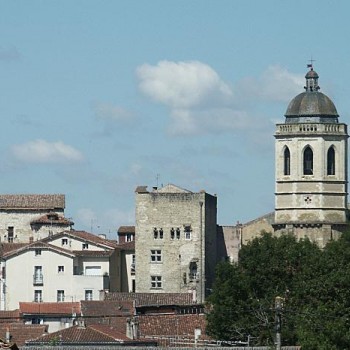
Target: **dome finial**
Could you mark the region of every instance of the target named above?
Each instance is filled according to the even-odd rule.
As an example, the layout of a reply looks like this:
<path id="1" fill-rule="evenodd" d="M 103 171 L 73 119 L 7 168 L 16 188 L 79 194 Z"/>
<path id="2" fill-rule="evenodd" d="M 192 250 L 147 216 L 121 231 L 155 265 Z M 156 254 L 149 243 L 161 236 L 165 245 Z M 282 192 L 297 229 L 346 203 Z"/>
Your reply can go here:
<path id="1" fill-rule="evenodd" d="M 318 75 L 313 69 L 313 62 L 315 61 L 311 56 L 310 63 L 311 64 L 307 64 L 307 68 L 311 69 L 308 72 L 305 77 L 306 79 L 306 86 L 304 87 L 307 92 L 317 92 L 320 88 L 318 84 L 318 80 L 319 76 Z"/>

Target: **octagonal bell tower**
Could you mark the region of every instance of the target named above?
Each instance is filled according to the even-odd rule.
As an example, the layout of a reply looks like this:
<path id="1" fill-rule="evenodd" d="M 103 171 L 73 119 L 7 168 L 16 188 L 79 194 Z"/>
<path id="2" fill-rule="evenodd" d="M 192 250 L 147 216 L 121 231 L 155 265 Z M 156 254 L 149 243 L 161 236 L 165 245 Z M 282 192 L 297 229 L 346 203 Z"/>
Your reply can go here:
<path id="1" fill-rule="evenodd" d="M 275 175 L 276 179 L 275 190 L 275 231 L 293 233 L 300 238 L 307 237 L 317 242 L 322 246 L 329 240 L 337 237 L 344 229 L 347 223 L 347 188 L 348 184 L 347 167 L 347 125 L 338 121 L 339 116 L 333 102 L 324 94 L 319 91 L 318 75 L 313 69 L 312 65 L 307 65 L 310 69 L 305 76 L 306 80 L 305 92 L 299 94 L 290 103 L 285 114 L 285 123 L 276 125 L 275 140 Z"/>

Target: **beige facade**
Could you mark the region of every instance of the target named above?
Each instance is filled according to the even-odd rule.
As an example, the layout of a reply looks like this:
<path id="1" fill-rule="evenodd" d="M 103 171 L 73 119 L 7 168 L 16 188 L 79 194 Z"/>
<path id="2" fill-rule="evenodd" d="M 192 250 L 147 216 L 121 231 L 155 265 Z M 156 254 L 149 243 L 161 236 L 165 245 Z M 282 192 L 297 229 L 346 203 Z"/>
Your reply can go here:
<path id="1" fill-rule="evenodd" d="M 20 194 L 16 195 L 0 195 L 0 242 L 15 243 L 26 243 L 39 240 L 55 233 L 70 229 L 73 225 L 72 221 L 64 217 L 65 201 L 65 196 L 61 194 Z"/>
<path id="2" fill-rule="evenodd" d="M 348 182 L 347 167 L 348 148 L 347 141 L 348 137 L 346 124 L 338 122 L 338 113 L 332 101 L 325 95 L 319 92 L 318 75 L 312 68 L 306 75 L 306 81 L 305 92 L 298 95 L 290 102 L 285 115 L 286 119 L 284 124 L 277 124 L 275 136 L 276 181 L 275 204 L 275 222 L 274 227 L 277 232 L 293 233 L 300 238 L 308 237 L 316 241 L 322 246 L 330 239 L 337 238 L 348 222 L 347 193 Z"/>
<path id="3" fill-rule="evenodd" d="M 217 255 L 216 241 L 217 237 L 216 225 L 217 213 L 217 198 L 202 191 L 197 193 L 182 189 L 172 184 L 165 187 L 148 192 L 146 187 L 142 186 L 136 189 L 136 216 L 135 239 L 136 271 L 136 292 L 173 293 L 196 292 L 198 302 L 202 302 L 213 281 Z"/>

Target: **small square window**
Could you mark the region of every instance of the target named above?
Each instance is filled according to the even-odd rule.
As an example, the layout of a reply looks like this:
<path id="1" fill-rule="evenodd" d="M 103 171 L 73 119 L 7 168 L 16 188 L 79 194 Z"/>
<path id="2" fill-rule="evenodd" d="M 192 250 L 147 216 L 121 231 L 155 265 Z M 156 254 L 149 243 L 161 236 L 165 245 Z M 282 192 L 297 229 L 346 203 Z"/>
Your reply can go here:
<path id="1" fill-rule="evenodd" d="M 151 260 L 152 264 L 154 262 L 160 262 L 162 261 L 162 257 L 161 250 L 151 250 Z"/>
<path id="2" fill-rule="evenodd" d="M 63 273 L 64 271 L 64 266 L 58 266 L 58 273 Z"/>
<path id="3" fill-rule="evenodd" d="M 83 243 L 82 246 L 83 251 L 84 249 L 88 249 L 89 247 L 88 243 Z"/>
<path id="4" fill-rule="evenodd" d="M 40 256 L 42 251 L 40 250 L 42 249 L 35 249 L 35 256 Z"/>
<path id="5" fill-rule="evenodd" d="M 161 289 L 162 287 L 162 277 L 160 276 L 151 276 L 151 289 Z"/>
<path id="6" fill-rule="evenodd" d="M 67 238 L 63 238 L 61 241 L 61 245 L 64 246 L 68 245 L 68 239 Z"/>

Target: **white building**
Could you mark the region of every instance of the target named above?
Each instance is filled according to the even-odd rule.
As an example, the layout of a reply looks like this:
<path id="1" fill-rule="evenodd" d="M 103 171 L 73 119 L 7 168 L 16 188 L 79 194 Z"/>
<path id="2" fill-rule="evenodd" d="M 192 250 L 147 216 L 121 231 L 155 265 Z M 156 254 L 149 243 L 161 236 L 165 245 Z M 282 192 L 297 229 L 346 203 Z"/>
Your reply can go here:
<path id="1" fill-rule="evenodd" d="M 86 232 L 72 230 L 59 233 L 42 240 L 27 244 L 3 244 L 1 258 L 0 295 L 0 310 L 7 310 L 17 309 L 20 302 L 61 302 L 66 301 L 73 302 L 83 300 L 99 300 L 100 292 L 104 290 L 116 291 L 118 286 L 119 272 L 117 261 L 119 252 L 115 248 L 116 244 L 110 241 Z"/>

